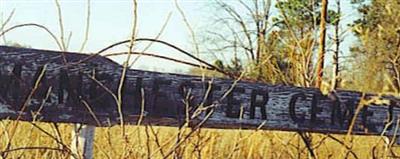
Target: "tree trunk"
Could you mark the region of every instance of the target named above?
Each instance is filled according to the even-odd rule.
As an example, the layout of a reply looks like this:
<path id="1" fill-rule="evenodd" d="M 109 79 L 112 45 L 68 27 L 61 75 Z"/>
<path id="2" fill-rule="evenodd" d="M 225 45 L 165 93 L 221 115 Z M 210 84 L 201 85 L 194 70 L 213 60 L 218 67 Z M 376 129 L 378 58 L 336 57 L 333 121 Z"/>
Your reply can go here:
<path id="1" fill-rule="evenodd" d="M 340 26 L 340 17 L 341 11 L 340 0 L 335 1 L 337 2 L 337 14 L 339 14 L 339 16 L 336 22 L 335 23 L 335 38 L 336 48 L 333 57 L 333 68 L 332 85 L 332 90 L 335 90 L 338 86 L 339 78 L 339 62 L 340 44 L 340 38 L 339 34 Z"/>
<path id="2" fill-rule="evenodd" d="M 324 63 L 325 47 L 326 28 L 326 21 L 327 13 L 328 1 L 326 0 L 322 0 L 321 16 L 320 33 L 320 37 L 319 42 L 320 42 L 318 59 L 317 62 L 317 74 L 316 87 L 320 87 L 322 82 L 323 74 Z"/>

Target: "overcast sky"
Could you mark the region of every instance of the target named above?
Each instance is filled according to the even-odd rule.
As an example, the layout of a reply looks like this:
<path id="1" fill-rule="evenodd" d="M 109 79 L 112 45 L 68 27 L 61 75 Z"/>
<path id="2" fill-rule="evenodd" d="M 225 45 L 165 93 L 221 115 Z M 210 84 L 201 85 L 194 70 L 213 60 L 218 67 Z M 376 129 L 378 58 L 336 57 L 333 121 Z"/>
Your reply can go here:
<path id="1" fill-rule="evenodd" d="M 111 44 L 119 41 L 128 39 L 131 34 L 132 22 L 132 0 L 91 0 L 91 10 L 89 39 L 84 52 L 95 52 Z M 143 1 L 139 0 L 138 9 L 138 29 L 139 37 L 154 37 L 159 33 L 169 14 L 171 14 L 169 21 L 160 38 L 188 50 L 193 50 L 188 33 L 188 30 L 182 20 L 182 18 L 175 6 L 174 1 L 161 0 Z M 11 22 L 4 28 L 8 28 L 13 25 L 27 23 L 38 23 L 47 27 L 57 35 L 60 33 L 56 6 L 54 0 L 0 0 L 0 21 L 4 21 L 15 9 Z M 62 12 L 65 34 L 72 33 L 71 43 L 68 51 L 78 51 L 84 38 L 87 10 L 87 1 L 81 0 L 69 0 L 67 1 L 61 1 Z M 6 40 L 16 42 L 36 48 L 57 50 L 58 48 L 56 44 L 46 32 L 36 28 L 30 27 L 15 30 L 6 34 Z M 185 1 L 179 2 L 180 6 L 185 12 L 190 23 L 194 28 L 198 27 L 200 21 L 204 18 L 202 10 L 206 10 L 208 4 L 203 1 L 190 1 Z M 164 61 L 145 58 L 141 58 L 134 66 L 135 67 L 164 71 L 179 69 L 185 70 L 187 67 Z M 185 58 L 169 48 L 154 44 L 149 51 L 161 54 L 181 58 Z M 118 51 L 125 51 L 122 46 Z M 122 61 L 122 57 L 115 60 Z M 2 40 L 0 44 L 5 44 Z"/>

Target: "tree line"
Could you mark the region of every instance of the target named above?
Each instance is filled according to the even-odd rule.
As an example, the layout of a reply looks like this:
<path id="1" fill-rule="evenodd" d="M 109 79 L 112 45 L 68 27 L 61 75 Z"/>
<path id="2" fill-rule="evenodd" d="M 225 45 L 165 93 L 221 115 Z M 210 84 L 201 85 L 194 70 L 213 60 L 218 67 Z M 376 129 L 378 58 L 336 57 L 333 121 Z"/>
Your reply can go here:
<path id="1" fill-rule="evenodd" d="M 234 2 L 230 1 L 216 0 L 214 6 L 215 12 L 211 21 L 210 29 L 206 29 L 202 35 L 202 43 L 198 44 L 203 46 L 207 52 L 212 52 L 210 57 L 214 62 L 215 66 L 234 75 L 267 83 L 291 85 L 309 87 L 322 87 L 329 90 L 338 89 L 349 89 L 372 92 L 389 92 L 396 93 L 400 91 L 400 12 L 400 1 L 368 0 L 351 0 L 351 2 L 336 0 L 293 0 L 281 1 L 263 0 L 245 1 L 239 0 Z M 204 73 L 200 68 L 190 69 L 190 73 L 197 74 Z M 214 76 L 224 76 L 211 71 L 205 71 L 205 75 Z M 349 21 L 349 16 L 353 16 L 355 20 Z M 353 14 L 348 8 L 355 10 Z M 345 42 L 346 38 L 351 38 Z"/>

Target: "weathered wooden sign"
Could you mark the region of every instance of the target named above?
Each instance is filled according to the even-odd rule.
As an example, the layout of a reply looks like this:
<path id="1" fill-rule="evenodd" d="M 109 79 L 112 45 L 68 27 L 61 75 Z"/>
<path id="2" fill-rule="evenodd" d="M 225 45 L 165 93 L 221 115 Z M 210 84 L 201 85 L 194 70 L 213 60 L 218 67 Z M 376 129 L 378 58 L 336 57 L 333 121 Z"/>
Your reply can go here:
<path id="1" fill-rule="evenodd" d="M 364 96 L 359 92 L 341 90 L 329 95 L 323 95 L 319 89 L 267 84 L 225 79 L 211 79 L 194 76 L 153 72 L 130 69 L 125 73 L 123 86 L 120 85 L 123 67 L 104 57 L 73 53 L 19 48 L 0 46 L 0 119 L 5 119 L 31 121 L 78 123 L 100 126 L 109 126 L 118 124 L 122 121 L 126 124 L 136 124 L 139 120 L 143 124 L 177 126 L 188 120 L 192 124 L 204 122 L 203 127 L 218 128 L 254 128 L 278 130 L 286 130 L 334 133 L 346 133 L 350 126 L 353 133 L 377 135 L 382 133 L 386 135 L 396 133 L 400 110 L 398 106 L 400 100 L 392 96 L 377 96 L 369 93 Z M 361 98 L 366 99 L 378 98 L 387 102 L 372 102 L 364 106 L 360 104 Z"/>

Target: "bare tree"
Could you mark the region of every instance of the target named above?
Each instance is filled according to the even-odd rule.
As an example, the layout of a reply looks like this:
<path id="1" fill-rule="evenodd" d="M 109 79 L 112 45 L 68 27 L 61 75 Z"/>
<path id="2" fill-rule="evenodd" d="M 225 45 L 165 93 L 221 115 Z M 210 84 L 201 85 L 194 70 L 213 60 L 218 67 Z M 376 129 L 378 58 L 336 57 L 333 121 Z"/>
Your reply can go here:
<path id="1" fill-rule="evenodd" d="M 218 52 L 222 53 L 233 52 L 233 55 L 232 65 L 238 65 L 238 61 L 242 56 L 237 53 L 244 53 L 244 55 L 247 59 L 248 63 L 255 67 L 258 72 L 256 76 L 258 80 L 262 75 L 262 63 L 261 59 L 262 55 L 266 50 L 265 44 L 268 40 L 267 34 L 273 26 L 270 22 L 271 0 L 251 1 L 244 1 L 240 0 L 234 3 L 238 3 L 240 5 L 236 5 L 233 3 L 220 0 L 217 0 L 216 3 L 221 12 L 216 13 L 215 25 L 221 29 L 215 29 L 207 30 L 208 35 L 207 38 L 212 39 L 213 46 L 207 48 L 212 52 Z M 232 56 L 231 54 L 227 56 Z"/>

